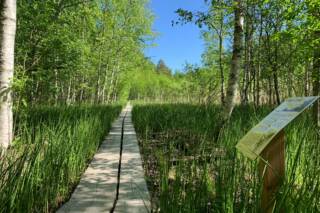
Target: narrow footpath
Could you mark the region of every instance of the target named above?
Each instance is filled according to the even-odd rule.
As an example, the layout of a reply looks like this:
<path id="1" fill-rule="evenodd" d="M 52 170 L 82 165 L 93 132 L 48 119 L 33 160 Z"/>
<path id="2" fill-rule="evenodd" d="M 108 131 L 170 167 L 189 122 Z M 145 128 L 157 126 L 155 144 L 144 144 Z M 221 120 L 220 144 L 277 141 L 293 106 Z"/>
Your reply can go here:
<path id="1" fill-rule="evenodd" d="M 90 213 L 107 212 L 123 212 L 138 213 L 149 212 L 150 206 L 150 198 L 144 176 L 139 148 L 135 131 L 132 122 L 131 113 L 132 109 L 132 105 L 128 105 L 122 111 L 118 119 L 113 124 L 110 133 L 100 147 L 94 158 L 83 175 L 79 184 L 72 195 L 69 201 L 56 212 L 61 213 L 71 213 L 86 212 Z"/>

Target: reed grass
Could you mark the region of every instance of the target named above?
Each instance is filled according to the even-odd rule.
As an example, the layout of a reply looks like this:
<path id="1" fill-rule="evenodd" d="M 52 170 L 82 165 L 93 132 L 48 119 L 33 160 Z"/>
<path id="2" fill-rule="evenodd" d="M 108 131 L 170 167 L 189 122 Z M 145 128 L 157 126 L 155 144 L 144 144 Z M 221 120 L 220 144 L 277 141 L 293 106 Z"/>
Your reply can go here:
<path id="1" fill-rule="evenodd" d="M 111 126 L 112 121 L 117 117 L 121 110 L 121 106 L 106 106 L 80 107 L 39 107 L 35 109 L 16 112 L 16 137 L 12 147 L 1 155 L 0 166 L 0 212 L 53 212 L 64 202 L 69 198 L 71 192 L 79 181 L 81 175 L 86 168 L 103 139 L 107 134 Z"/>
<path id="2" fill-rule="evenodd" d="M 215 105 L 209 107 L 185 104 L 165 104 L 143 105 L 139 104 L 134 106 L 133 113 L 133 122 L 138 135 L 149 189 L 151 193 L 154 211 L 167 212 L 260 212 L 261 179 L 258 174 L 257 163 L 246 158 L 235 149 L 236 144 L 246 132 L 256 124 L 273 109 L 269 107 L 238 106 L 235 110 L 221 137 L 218 141 L 213 141 L 212 129 L 214 129 L 220 107 Z M 284 209 L 288 212 L 320 212 L 320 158 L 319 129 L 312 125 L 310 113 L 306 112 L 286 128 L 286 175 L 283 185 L 275 197 L 276 201 L 274 212 L 280 212 Z"/>

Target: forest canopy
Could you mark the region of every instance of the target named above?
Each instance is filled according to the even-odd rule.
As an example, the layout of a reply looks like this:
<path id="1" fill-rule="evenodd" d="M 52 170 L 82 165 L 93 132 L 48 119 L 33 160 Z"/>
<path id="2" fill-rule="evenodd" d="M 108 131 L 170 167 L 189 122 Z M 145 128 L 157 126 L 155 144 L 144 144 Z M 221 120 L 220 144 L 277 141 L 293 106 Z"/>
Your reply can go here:
<path id="1" fill-rule="evenodd" d="M 123 0 L 113 0 L 77 1 L 70 0 L 66 1 L 18 1 L 15 66 L 14 95 L 17 106 L 31 104 L 110 103 L 127 99 L 156 100 L 167 101 L 171 100 L 188 101 L 207 104 L 224 102 L 232 52 L 233 22 L 232 1 L 225 0 L 206 1 L 208 11 L 189 11 L 177 8 L 176 24 L 195 24 L 202 28 L 201 32 L 205 47 L 202 57 L 202 64 L 198 65 L 186 64 L 183 70 L 173 71 L 161 60 L 156 64 L 144 55 L 144 49 L 148 48 L 156 34 L 152 29 L 154 16 L 148 6 L 148 0 L 127 1 Z M 319 79 L 319 2 L 315 0 L 303 1 L 282 1 L 270 0 L 266 1 L 249 0 L 242 2 L 244 19 L 243 30 L 243 49 L 237 102 L 245 103 L 252 102 L 257 106 L 264 103 L 279 104 L 284 98 L 292 96 L 316 95 Z"/>

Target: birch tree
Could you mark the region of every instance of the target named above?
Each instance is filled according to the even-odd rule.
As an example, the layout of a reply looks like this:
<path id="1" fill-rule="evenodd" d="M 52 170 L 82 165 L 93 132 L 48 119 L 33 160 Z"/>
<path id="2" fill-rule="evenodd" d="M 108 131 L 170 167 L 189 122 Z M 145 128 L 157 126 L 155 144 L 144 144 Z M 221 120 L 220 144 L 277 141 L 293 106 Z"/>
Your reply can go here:
<path id="1" fill-rule="evenodd" d="M 13 121 L 12 102 L 12 98 L 10 86 L 13 77 L 14 67 L 14 49 L 15 43 L 16 21 L 16 0 L 1 0 L 1 6 L 0 10 L 1 14 L 0 27 L 1 32 L 0 36 L 0 103 L 0 146 L 7 148 L 10 144 L 13 138 Z"/>
<path id="2" fill-rule="evenodd" d="M 227 92 L 225 102 L 223 109 L 222 117 L 223 121 L 228 120 L 230 117 L 235 105 L 236 91 L 237 93 L 239 77 L 241 66 L 241 59 L 243 44 L 243 31 L 244 19 L 242 5 L 242 0 L 235 0 L 234 3 L 234 30 L 233 45 L 233 49 L 231 65 L 228 82 Z"/>

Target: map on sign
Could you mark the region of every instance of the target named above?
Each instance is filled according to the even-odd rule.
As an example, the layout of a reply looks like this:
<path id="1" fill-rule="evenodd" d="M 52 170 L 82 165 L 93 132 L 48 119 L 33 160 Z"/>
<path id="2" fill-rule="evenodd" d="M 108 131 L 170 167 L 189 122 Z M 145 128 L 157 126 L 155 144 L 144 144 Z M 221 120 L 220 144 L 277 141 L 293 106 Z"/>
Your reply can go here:
<path id="1" fill-rule="evenodd" d="M 257 125 L 252 129 L 240 140 L 236 146 L 236 148 L 246 156 L 253 160 L 255 160 L 261 153 L 275 136 L 293 120 L 306 109 L 314 103 L 319 97 L 298 97 L 294 98 L 289 98 L 278 107 L 266 117 Z"/>

